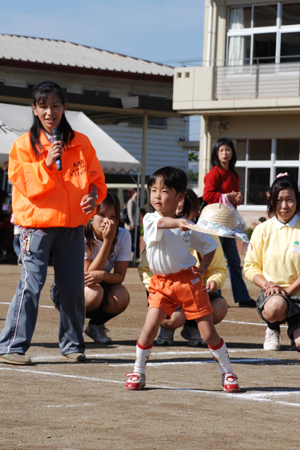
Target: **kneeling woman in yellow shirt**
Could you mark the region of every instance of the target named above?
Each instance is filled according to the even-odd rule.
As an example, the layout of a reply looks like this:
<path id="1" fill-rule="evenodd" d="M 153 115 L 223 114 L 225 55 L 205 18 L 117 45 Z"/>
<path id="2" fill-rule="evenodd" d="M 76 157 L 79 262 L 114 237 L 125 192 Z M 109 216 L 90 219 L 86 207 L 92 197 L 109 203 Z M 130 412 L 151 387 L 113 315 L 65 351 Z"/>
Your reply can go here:
<path id="1" fill-rule="evenodd" d="M 300 194 L 298 186 L 295 180 L 286 173 L 278 175 L 272 186 L 268 209 L 269 214 L 274 217 L 259 225 L 254 229 L 245 259 L 244 269 L 246 278 L 253 283 L 260 287 L 262 291 L 257 300 L 258 313 L 268 325 L 265 337 L 264 350 L 280 350 L 281 343 L 280 324 L 284 322 L 288 323 L 288 335 L 292 342 L 300 350 L 300 278 L 299 274 L 300 262 L 300 222 L 299 218 L 300 204 Z"/>

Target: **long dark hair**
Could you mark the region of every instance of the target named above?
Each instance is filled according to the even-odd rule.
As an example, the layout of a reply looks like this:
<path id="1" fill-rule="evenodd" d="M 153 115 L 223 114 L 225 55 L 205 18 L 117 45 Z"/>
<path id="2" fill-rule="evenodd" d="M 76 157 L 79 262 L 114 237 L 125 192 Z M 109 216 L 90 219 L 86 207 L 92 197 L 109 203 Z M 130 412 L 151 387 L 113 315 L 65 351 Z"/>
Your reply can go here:
<path id="1" fill-rule="evenodd" d="M 188 210 L 185 215 L 185 217 L 187 217 L 191 214 L 192 210 L 196 210 L 199 211 L 200 206 L 200 202 L 196 194 L 193 190 L 188 188 L 186 192 L 186 199 L 189 201 Z M 181 212 L 180 212 L 179 216 L 183 216 Z"/>
<path id="2" fill-rule="evenodd" d="M 163 178 L 165 185 L 170 189 L 174 188 L 177 193 L 182 193 L 186 194 L 188 179 L 186 173 L 182 169 L 170 166 L 166 166 L 160 169 L 159 169 L 152 174 L 149 178 L 147 184 L 149 191 L 151 190 L 152 185 L 156 183 L 159 178 Z M 189 199 L 185 196 L 183 208 L 181 212 L 182 216 L 188 215 L 191 207 Z M 155 208 L 149 203 L 149 211 L 154 213 Z"/>
<path id="3" fill-rule="evenodd" d="M 117 196 L 112 194 L 108 194 L 106 198 L 99 204 L 97 205 L 97 209 L 95 215 L 98 214 L 105 213 L 106 209 L 111 206 L 115 207 L 117 228 L 115 237 L 111 245 L 110 254 L 113 252 L 116 242 L 119 230 L 119 226 L 118 225 L 120 221 L 120 202 Z M 93 224 L 90 220 L 88 223 L 84 225 L 85 233 L 85 237 L 87 242 L 88 252 L 88 257 L 92 256 L 91 255 L 93 244 L 95 242 L 93 228 Z"/>
<path id="4" fill-rule="evenodd" d="M 235 166 L 237 159 L 236 151 L 233 143 L 229 138 L 225 137 L 219 139 L 214 143 L 211 156 L 211 165 L 212 167 L 217 166 L 221 168 L 222 168 L 222 166 L 219 160 L 217 151 L 218 153 L 218 151 L 221 145 L 226 145 L 230 147 L 232 151 L 232 156 L 229 162 L 229 170 L 230 170 L 238 176 L 236 171 L 235 170 Z"/>
<path id="5" fill-rule="evenodd" d="M 300 194 L 298 185 L 296 181 L 292 177 L 288 175 L 284 175 L 276 178 L 271 187 L 271 194 L 268 200 L 268 213 L 269 217 L 275 214 L 276 210 L 276 206 L 278 197 L 280 191 L 284 189 L 291 189 L 294 191 L 296 199 L 296 210 L 299 214 L 300 208 Z"/>
<path id="6" fill-rule="evenodd" d="M 35 106 L 38 104 L 45 104 L 50 94 L 54 94 L 58 97 L 62 105 L 66 105 L 66 96 L 64 91 L 59 85 L 54 82 L 50 81 L 45 81 L 36 85 L 33 90 L 32 95 L 32 105 Z M 39 118 L 33 114 L 33 122 L 32 126 L 30 130 L 30 140 L 34 150 L 36 157 L 39 157 L 39 152 L 38 147 L 41 151 L 44 148 L 40 142 L 40 132 L 43 128 L 41 122 Z M 73 130 L 67 120 L 64 113 L 63 113 L 59 127 L 60 132 L 63 136 L 63 142 L 68 145 L 70 144 L 75 135 Z"/>

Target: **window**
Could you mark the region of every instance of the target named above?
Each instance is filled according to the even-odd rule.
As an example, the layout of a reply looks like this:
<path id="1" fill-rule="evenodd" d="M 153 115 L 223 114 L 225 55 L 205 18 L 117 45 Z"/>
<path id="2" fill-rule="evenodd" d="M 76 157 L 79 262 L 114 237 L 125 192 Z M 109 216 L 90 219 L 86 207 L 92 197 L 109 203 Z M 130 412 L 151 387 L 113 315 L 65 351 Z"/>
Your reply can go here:
<path id="1" fill-rule="evenodd" d="M 229 8 L 227 40 L 227 65 L 241 65 L 261 63 L 272 63 L 300 61 L 300 2 L 295 3 L 276 3 L 268 5 L 256 5 L 244 7 L 233 7 Z"/>
<path id="2" fill-rule="evenodd" d="M 237 156 L 236 169 L 239 175 L 240 183 L 240 189 L 244 196 L 244 206 L 259 205 L 266 206 L 266 191 L 278 174 L 288 172 L 299 184 L 300 178 L 300 139 L 262 139 L 260 140 L 244 139 L 235 141 Z"/>

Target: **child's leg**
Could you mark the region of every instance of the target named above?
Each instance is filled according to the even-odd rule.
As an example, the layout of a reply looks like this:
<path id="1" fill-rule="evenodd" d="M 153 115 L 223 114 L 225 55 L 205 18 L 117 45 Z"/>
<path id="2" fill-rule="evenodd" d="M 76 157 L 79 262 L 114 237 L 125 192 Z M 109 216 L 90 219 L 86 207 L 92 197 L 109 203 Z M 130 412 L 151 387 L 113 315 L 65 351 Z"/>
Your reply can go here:
<path id="1" fill-rule="evenodd" d="M 222 338 L 218 334 L 214 326 L 213 321 L 211 314 L 206 316 L 196 320 L 201 335 L 203 339 L 207 344 L 210 351 L 213 357 L 218 363 L 221 371 L 222 377 L 222 381 L 225 391 L 230 392 L 239 392 L 239 386 L 237 381 L 237 377 L 233 374 L 226 345 Z"/>
<path id="2" fill-rule="evenodd" d="M 145 385 L 145 373 L 146 365 L 148 361 L 152 351 L 153 346 L 153 342 L 158 332 L 160 324 L 163 322 L 167 315 L 164 311 L 160 310 L 157 308 L 152 308 L 148 310 L 148 311 L 144 325 L 136 346 L 136 357 L 133 372 L 125 375 L 130 377 L 128 381 L 125 385 L 125 389 L 133 390 L 137 390 L 142 389 Z"/>
<path id="3" fill-rule="evenodd" d="M 297 349 L 300 349 L 300 328 L 297 328 L 293 333 L 294 340 L 295 346 L 296 344 Z"/>
<path id="4" fill-rule="evenodd" d="M 186 318 L 184 313 L 180 307 L 175 310 L 170 319 L 166 319 L 162 322 L 162 326 L 167 329 L 170 330 L 174 330 L 178 328 L 183 326 L 186 320 Z"/>

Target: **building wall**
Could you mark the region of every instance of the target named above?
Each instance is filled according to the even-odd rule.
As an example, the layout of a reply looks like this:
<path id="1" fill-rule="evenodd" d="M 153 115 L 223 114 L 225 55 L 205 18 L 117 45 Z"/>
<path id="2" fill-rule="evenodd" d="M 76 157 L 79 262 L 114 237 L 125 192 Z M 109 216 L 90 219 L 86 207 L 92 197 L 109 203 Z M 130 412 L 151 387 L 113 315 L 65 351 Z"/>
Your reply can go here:
<path id="1" fill-rule="evenodd" d="M 167 128 L 163 129 L 155 128 L 148 128 L 147 135 L 146 175 L 150 175 L 157 169 L 167 165 L 173 165 L 181 168 L 187 171 L 188 163 L 188 152 L 177 145 L 178 141 L 185 138 L 186 129 L 186 125 L 183 119 L 167 118 Z M 101 125 L 101 128 L 114 139 L 138 160 L 141 161 L 142 155 L 142 127 L 132 126 L 127 123 L 121 123 L 117 125 Z"/>

